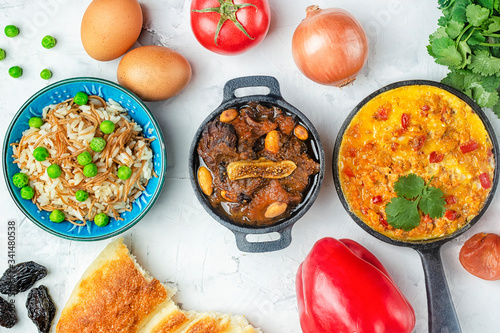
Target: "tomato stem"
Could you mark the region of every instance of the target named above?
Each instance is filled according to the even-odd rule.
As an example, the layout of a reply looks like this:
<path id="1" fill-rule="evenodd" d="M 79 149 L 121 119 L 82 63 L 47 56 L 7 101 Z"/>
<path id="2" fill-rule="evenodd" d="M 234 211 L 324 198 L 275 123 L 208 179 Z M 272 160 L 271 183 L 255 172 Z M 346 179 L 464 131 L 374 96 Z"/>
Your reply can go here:
<path id="1" fill-rule="evenodd" d="M 255 39 L 249 35 L 241 23 L 237 20 L 236 15 L 237 11 L 240 9 L 251 6 L 255 7 L 256 11 L 259 9 L 253 4 L 248 3 L 240 4 L 234 4 L 232 0 L 216 0 L 220 3 L 220 7 L 212 7 L 199 10 L 192 10 L 193 12 L 206 13 L 213 12 L 217 13 L 221 15 L 220 19 L 218 22 L 214 39 L 216 45 L 218 46 L 218 36 L 222 27 L 227 20 L 229 20 L 234 23 L 239 30 L 243 32 L 246 36 L 252 40 Z"/>

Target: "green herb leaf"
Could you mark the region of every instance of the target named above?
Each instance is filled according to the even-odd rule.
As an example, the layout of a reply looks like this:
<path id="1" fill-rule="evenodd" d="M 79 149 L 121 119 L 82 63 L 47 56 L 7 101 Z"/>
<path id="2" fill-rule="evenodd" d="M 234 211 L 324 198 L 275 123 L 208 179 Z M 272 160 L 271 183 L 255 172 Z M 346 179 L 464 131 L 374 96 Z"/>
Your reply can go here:
<path id="1" fill-rule="evenodd" d="M 439 8 L 440 9 L 445 9 L 449 7 L 453 4 L 455 0 L 438 0 Z"/>
<path id="2" fill-rule="evenodd" d="M 474 100 L 476 100 L 477 104 L 481 107 L 492 107 L 496 104 L 497 104 L 499 100 L 499 96 L 497 92 L 495 91 L 491 92 L 487 91 L 481 84 L 476 83 L 472 85 L 472 96 Z"/>
<path id="3" fill-rule="evenodd" d="M 443 192 L 439 189 L 434 187 L 428 187 L 423 190 L 422 197 L 418 203 L 418 206 L 424 214 L 428 214 L 430 218 L 439 218 L 443 216 L 445 212 L 445 208 L 444 206 L 446 203 Z"/>
<path id="4" fill-rule="evenodd" d="M 492 9 L 493 9 L 494 4 L 494 0 L 476 0 L 475 2 L 479 5 L 483 7 L 485 7 L 491 10 Z"/>
<path id="5" fill-rule="evenodd" d="M 479 30 L 474 30 L 470 36 L 468 40 L 469 45 L 474 46 L 472 45 L 477 45 L 485 42 L 486 40 L 486 39 Z"/>
<path id="6" fill-rule="evenodd" d="M 462 91 L 466 89 L 466 87 L 464 82 L 465 78 L 465 75 L 460 71 L 450 71 L 447 75 L 441 82 L 454 88 Z"/>
<path id="7" fill-rule="evenodd" d="M 444 37 L 449 37 L 445 27 L 439 27 L 434 33 L 429 36 L 429 42 L 431 42 L 431 43 L 435 40 Z"/>
<path id="8" fill-rule="evenodd" d="M 448 66 L 455 66 L 453 67 L 459 66 L 462 62 L 462 56 L 456 48 L 455 44 L 451 38 L 447 37 L 443 37 L 433 41 L 432 46 L 432 51 L 436 58 L 436 62 L 443 65 Z"/>
<path id="9" fill-rule="evenodd" d="M 403 176 L 399 177 L 398 181 L 394 185 L 394 190 L 398 196 L 408 198 L 406 199 L 411 199 L 415 198 L 421 194 L 422 190 L 425 186 L 425 181 L 420 177 L 414 174 L 408 174 L 407 176 Z"/>
<path id="10" fill-rule="evenodd" d="M 484 8 L 479 5 L 478 5 L 471 4 L 466 7 L 466 15 L 468 22 L 477 27 L 481 26 L 490 15 L 490 11 L 486 8 Z"/>
<path id="11" fill-rule="evenodd" d="M 458 50 L 462 57 L 462 61 L 460 65 L 457 66 L 457 68 L 462 69 L 464 68 L 471 63 L 471 58 L 470 56 L 472 52 L 469 46 L 466 41 L 461 41 L 458 45 Z"/>
<path id="12" fill-rule="evenodd" d="M 484 33 L 487 34 L 492 34 L 497 32 L 500 31 L 500 17 L 496 16 L 492 16 L 485 22 L 485 26 L 488 28 L 482 32 Z"/>
<path id="13" fill-rule="evenodd" d="M 421 214 L 419 208 L 424 214 L 428 214 L 432 218 L 439 218 L 443 216 L 445 212 L 444 206 L 446 203 L 443 197 L 443 193 L 440 189 L 432 187 L 425 183 L 424 179 L 414 174 L 409 174 L 406 176 L 401 176 L 394 184 L 394 190 L 398 196 L 394 198 L 386 205 L 385 210 L 388 223 L 392 226 L 407 231 L 412 229 L 419 225 L 421 218 Z"/>
<path id="14" fill-rule="evenodd" d="M 500 102 L 499 102 L 495 105 L 494 105 L 492 109 L 495 114 L 496 114 L 499 119 L 500 117 Z"/>
<path id="15" fill-rule="evenodd" d="M 500 76 L 490 76 L 486 77 L 480 77 L 482 78 L 481 83 L 485 90 L 489 92 L 493 92 L 497 90 L 500 85 Z"/>
<path id="16" fill-rule="evenodd" d="M 451 21 L 450 20 L 446 26 L 446 29 L 445 29 L 448 36 L 453 39 L 457 38 L 462 31 L 462 28 L 463 30 L 465 24 L 463 22 L 459 22 L 452 20 Z"/>
<path id="17" fill-rule="evenodd" d="M 417 202 L 408 200 L 400 197 L 393 198 L 387 205 L 385 209 L 387 217 L 387 221 L 391 226 L 408 231 L 418 226 L 420 222 L 421 217 L 418 211 L 417 206 Z"/>
<path id="18" fill-rule="evenodd" d="M 493 57 L 486 51 L 479 51 L 474 55 L 472 55 L 472 59 L 471 63 L 468 67 L 472 70 L 473 73 L 480 74 L 484 76 L 496 75 L 496 74 L 500 73 L 500 58 Z"/>
<path id="19" fill-rule="evenodd" d="M 456 21 L 459 22 L 467 22 L 466 9 L 467 5 L 469 5 L 471 1 L 467 0 L 456 0 L 453 6 L 454 7 L 449 7 L 451 8 L 450 15 L 451 19 Z"/>
<path id="20" fill-rule="evenodd" d="M 460 90 L 472 98 L 482 107 L 491 107 L 496 115 L 500 118 L 500 0 L 438 0 L 439 7 L 443 14 L 438 21 L 439 28 L 429 37 L 428 53 L 435 59 L 436 63 L 448 66 L 451 70 L 442 82 Z"/>

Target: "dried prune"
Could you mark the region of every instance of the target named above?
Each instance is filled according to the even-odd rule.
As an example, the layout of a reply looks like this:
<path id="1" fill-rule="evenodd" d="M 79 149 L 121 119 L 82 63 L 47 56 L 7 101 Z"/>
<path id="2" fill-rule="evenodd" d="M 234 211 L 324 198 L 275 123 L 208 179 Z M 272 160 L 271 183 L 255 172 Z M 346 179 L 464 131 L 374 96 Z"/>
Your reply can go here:
<path id="1" fill-rule="evenodd" d="M 32 261 L 29 261 L 12 266 L 6 270 L 0 280 L 0 293 L 10 295 L 14 295 L 27 290 L 33 286 L 35 282 L 43 278 L 47 275 L 47 268 Z"/>
<path id="2" fill-rule="evenodd" d="M 17 322 L 17 318 L 14 305 L 0 297 L 0 326 L 7 327 L 5 328 L 10 328 L 14 326 Z"/>
<path id="3" fill-rule="evenodd" d="M 28 316 L 33 322 L 37 326 L 39 333 L 49 333 L 51 325 L 56 312 L 55 304 L 53 302 L 48 292 L 48 290 L 45 286 L 41 285 L 40 287 L 30 290 L 26 303 L 26 307 L 28 311 Z"/>

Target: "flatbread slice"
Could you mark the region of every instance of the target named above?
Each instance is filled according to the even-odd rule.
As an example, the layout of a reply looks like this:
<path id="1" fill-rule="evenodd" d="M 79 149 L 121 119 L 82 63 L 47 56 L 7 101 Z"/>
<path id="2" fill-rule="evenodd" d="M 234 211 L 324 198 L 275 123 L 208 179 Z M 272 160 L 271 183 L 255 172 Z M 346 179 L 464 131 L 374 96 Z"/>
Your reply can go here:
<path id="1" fill-rule="evenodd" d="M 168 304 L 175 290 L 164 286 L 157 280 L 153 278 L 138 265 L 123 242 L 123 238 L 117 238 L 107 246 L 87 269 L 73 291 L 62 313 L 56 328 L 57 333 L 136 333 L 160 310 Z"/>
<path id="2" fill-rule="evenodd" d="M 234 316 L 214 312 L 206 313 L 181 310 L 171 299 L 175 289 L 164 286 L 157 280 L 153 278 L 139 266 L 122 241 L 121 237 L 110 243 L 87 269 L 73 291 L 62 313 L 56 328 L 56 333 L 190 333 L 261 333 L 259 329 L 253 328 L 243 316 Z"/>

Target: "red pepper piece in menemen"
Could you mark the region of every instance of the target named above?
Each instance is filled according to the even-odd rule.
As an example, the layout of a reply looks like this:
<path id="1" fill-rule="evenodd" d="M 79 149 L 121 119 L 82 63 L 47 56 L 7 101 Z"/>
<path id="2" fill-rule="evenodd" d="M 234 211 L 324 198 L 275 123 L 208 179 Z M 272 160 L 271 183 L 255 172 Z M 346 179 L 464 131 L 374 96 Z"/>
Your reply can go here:
<path id="1" fill-rule="evenodd" d="M 429 163 L 438 163 L 442 161 L 444 157 L 444 154 L 436 153 L 438 152 L 434 151 L 430 153 L 429 158 Z"/>
<path id="2" fill-rule="evenodd" d="M 463 154 L 465 154 L 473 151 L 477 149 L 478 147 L 478 143 L 473 140 L 472 140 L 467 143 L 463 145 L 460 146 L 460 149 Z"/>
<path id="3" fill-rule="evenodd" d="M 485 189 L 489 189 L 491 186 L 492 185 L 491 182 L 489 175 L 487 173 L 483 173 L 479 175 L 479 179 L 482 187 Z"/>

